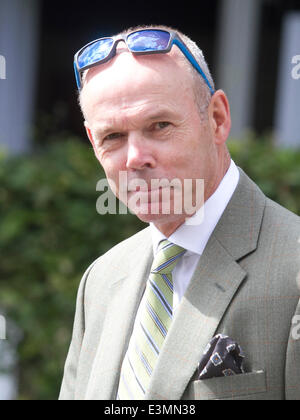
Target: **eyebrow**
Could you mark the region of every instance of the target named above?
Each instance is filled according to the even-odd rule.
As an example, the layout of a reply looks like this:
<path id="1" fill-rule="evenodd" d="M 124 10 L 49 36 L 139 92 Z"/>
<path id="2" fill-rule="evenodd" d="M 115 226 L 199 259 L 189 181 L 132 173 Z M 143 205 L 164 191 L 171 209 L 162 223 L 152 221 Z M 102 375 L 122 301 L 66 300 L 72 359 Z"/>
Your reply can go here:
<path id="1" fill-rule="evenodd" d="M 162 112 L 158 112 L 152 115 L 149 115 L 148 119 L 152 121 L 153 120 L 159 120 L 166 119 L 170 118 L 171 114 L 170 111 L 160 111 Z"/>

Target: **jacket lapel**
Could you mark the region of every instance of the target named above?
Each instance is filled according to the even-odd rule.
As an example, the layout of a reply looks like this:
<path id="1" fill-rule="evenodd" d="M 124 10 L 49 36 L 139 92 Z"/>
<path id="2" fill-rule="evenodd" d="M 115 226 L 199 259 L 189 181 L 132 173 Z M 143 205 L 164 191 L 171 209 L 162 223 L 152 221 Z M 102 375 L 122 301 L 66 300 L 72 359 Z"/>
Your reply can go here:
<path id="1" fill-rule="evenodd" d="M 180 399 L 186 387 L 197 367 L 206 345 L 211 340 L 226 309 L 246 274 L 214 238 L 201 257 L 197 268 L 175 316 L 154 371 L 146 399 Z"/>
<path id="2" fill-rule="evenodd" d="M 265 197 L 255 184 L 240 169 L 240 181 L 234 194 L 208 242 L 199 262 L 198 266 L 176 313 L 151 379 L 150 386 L 144 399 L 167 399 L 176 400 L 181 398 L 188 384 L 196 370 L 204 349 L 216 332 L 219 324 L 234 296 L 247 274 L 236 261 L 256 249 L 265 203 Z"/>
<path id="3" fill-rule="evenodd" d="M 124 267 L 121 267 L 110 287 L 110 294 L 109 303 L 102 333 L 85 397 L 88 400 L 99 399 L 103 400 L 108 399 L 115 399 L 117 390 L 121 365 L 127 349 L 136 314 L 144 289 L 153 258 L 153 254 L 151 241 L 151 237 L 146 235 L 147 240 L 137 246 L 134 259 L 129 266 L 128 273 L 124 275 Z M 123 277 L 119 276 L 122 271 Z"/>

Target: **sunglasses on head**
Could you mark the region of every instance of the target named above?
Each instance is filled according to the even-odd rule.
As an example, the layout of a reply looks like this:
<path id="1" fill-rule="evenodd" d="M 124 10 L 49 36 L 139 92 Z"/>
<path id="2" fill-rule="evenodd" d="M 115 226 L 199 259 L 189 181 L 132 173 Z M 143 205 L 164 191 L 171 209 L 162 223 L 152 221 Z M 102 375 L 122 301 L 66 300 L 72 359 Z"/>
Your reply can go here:
<path id="1" fill-rule="evenodd" d="M 91 42 L 83 47 L 75 54 L 74 61 L 74 68 L 77 86 L 80 91 L 82 84 L 82 76 L 84 71 L 90 68 L 110 60 L 116 53 L 117 44 L 121 41 L 125 42 L 130 52 L 136 55 L 141 55 L 163 53 L 168 53 L 174 44 L 181 50 L 184 55 L 203 78 L 213 96 L 214 90 L 200 66 L 191 52 L 176 32 L 157 29 L 143 29 L 137 30 L 126 35 L 121 35 L 101 38 Z"/>

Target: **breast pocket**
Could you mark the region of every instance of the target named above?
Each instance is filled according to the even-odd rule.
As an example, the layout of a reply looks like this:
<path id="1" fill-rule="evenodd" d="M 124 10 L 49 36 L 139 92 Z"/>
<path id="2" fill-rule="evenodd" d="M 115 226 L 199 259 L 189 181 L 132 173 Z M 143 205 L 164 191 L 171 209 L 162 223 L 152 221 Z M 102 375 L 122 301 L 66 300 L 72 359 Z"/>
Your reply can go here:
<path id="1" fill-rule="evenodd" d="M 254 394 L 260 394 L 265 393 L 267 389 L 266 384 L 266 376 L 264 371 L 259 371 L 243 374 L 239 374 L 230 376 L 218 377 L 202 380 L 192 381 L 187 388 L 183 396 L 183 399 L 188 400 L 201 400 L 234 399 L 259 399 L 259 396 Z"/>

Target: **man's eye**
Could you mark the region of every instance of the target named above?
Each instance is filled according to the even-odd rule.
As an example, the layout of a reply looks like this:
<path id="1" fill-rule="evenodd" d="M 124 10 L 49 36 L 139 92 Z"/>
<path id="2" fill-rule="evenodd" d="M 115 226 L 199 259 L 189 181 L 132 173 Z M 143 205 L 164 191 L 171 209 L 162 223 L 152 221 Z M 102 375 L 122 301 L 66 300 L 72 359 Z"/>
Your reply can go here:
<path id="1" fill-rule="evenodd" d="M 111 140 L 118 139 L 124 136 L 124 134 L 117 132 L 116 133 L 112 133 L 106 136 L 105 136 L 103 140 L 105 141 L 106 140 Z"/>
<path id="2" fill-rule="evenodd" d="M 155 128 L 159 130 L 161 130 L 165 128 L 171 124 L 168 122 L 162 121 L 164 122 L 160 122 L 156 123 Z"/>

